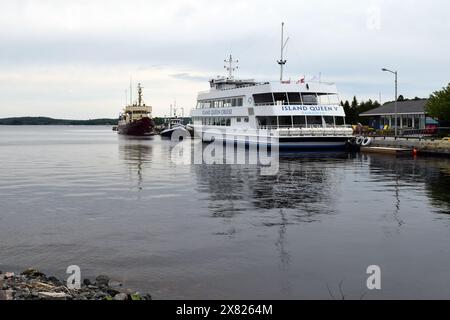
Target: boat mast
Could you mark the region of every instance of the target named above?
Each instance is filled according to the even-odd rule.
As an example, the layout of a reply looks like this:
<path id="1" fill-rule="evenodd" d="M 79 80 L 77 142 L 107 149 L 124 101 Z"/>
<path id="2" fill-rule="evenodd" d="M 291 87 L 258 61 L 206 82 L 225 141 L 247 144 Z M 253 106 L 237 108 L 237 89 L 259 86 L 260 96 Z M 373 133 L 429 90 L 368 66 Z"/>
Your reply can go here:
<path id="1" fill-rule="evenodd" d="M 138 83 L 138 106 L 141 106 L 142 104 L 142 88 L 140 83 Z"/>
<path id="2" fill-rule="evenodd" d="M 130 107 L 133 103 L 132 102 L 132 77 L 130 77 Z"/>
<path id="3" fill-rule="evenodd" d="M 289 38 L 289 36 L 284 42 L 284 22 L 282 22 L 281 33 L 281 57 L 279 61 L 276 62 L 280 65 L 280 81 L 283 81 L 283 70 L 285 63 L 286 65 L 287 60 L 284 59 L 284 50 L 288 42 Z"/>
<path id="4" fill-rule="evenodd" d="M 238 70 L 238 66 L 234 67 L 234 64 L 236 64 L 240 61 L 236 60 L 233 60 L 232 55 L 230 53 L 229 60 L 224 60 L 224 62 L 228 64 L 223 67 L 228 71 L 228 77 L 229 79 L 233 79 L 233 70 L 234 72 L 237 68 Z"/>

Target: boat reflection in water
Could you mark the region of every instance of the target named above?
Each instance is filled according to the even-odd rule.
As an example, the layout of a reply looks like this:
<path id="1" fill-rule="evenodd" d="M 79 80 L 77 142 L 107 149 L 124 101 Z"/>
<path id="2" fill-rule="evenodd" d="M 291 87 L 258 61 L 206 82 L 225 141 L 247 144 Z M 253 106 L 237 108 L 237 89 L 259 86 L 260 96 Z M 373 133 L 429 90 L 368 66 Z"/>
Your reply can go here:
<path id="1" fill-rule="evenodd" d="M 146 164 L 151 164 L 153 157 L 153 147 L 151 143 L 145 138 L 132 137 L 127 137 L 119 140 L 119 154 L 124 163 L 128 169 L 129 179 L 137 182 L 137 186 L 139 190 L 142 190 L 144 183 L 144 173 Z"/>
<path id="2" fill-rule="evenodd" d="M 272 176 L 265 176 L 258 174 L 258 165 L 199 165 L 195 167 L 198 192 L 207 195 L 209 213 L 212 218 L 221 219 L 226 223 L 225 231 L 217 234 L 219 236 L 227 236 L 233 238 L 244 236 L 245 230 L 241 229 L 248 223 L 259 229 L 264 233 L 273 228 L 277 229 L 277 233 L 273 248 L 277 251 L 279 268 L 286 271 L 290 268 L 291 256 L 287 245 L 288 239 L 288 226 L 293 225 L 307 224 L 321 221 L 323 216 L 334 214 L 336 196 L 334 191 L 341 182 L 341 176 L 337 175 L 333 168 L 343 165 L 349 160 L 349 155 L 345 153 L 304 153 L 300 156 L 296 155 L 282 154 L 279 160 L 279 172 Z M 287 271 L 280 280 L 281 290 L 289 295 L 291 291 L 290 279 Z"/>

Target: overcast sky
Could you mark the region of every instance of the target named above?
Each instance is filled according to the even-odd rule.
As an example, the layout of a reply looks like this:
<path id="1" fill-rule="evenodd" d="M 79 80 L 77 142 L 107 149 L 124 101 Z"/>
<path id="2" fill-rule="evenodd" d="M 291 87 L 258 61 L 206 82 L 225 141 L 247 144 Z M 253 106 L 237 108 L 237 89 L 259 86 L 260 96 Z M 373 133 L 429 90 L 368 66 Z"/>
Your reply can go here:
<path id="1" fill-rule="evenodd" d="M 381 72 L 382 67 L 399 70 L 399 93 L 409 97 L 425 97 L 450 82 L 450 2 L 446 0 L 421 1 L 417 0 L 394 1 L 372 0 L 267 1 L 155 0 L 82 0 L 72 1 L 50 0 L 0 0 L 0 117 L 31 115 L 78 119 L 116 116 L 125 103 L 125 91 L 129 85 L 130 76 L 145 87 L 144 96 L 146 103 L 153 106 L 154 115 L 166 115 L 174 100 L 187 111 L 195 104 L 197 92 L 208 89 L 208 78 L 226 74 L 222 62 L 231 51 L 239 60 L 239 69 L 235 76 L 265 81 L 276 81 L 280 74 L 278 65 L 281 21 L 285 22 L 288 37 L 286 78 L 298 79 L 305 75 L 308 80 L 321 72 L 323 80 L 336 82 L 342 99 L 351 99 L 353 95 L 365 99 L 378 99 L 381 92 L 383 102 L 393 98 L 393 75 Z"/>

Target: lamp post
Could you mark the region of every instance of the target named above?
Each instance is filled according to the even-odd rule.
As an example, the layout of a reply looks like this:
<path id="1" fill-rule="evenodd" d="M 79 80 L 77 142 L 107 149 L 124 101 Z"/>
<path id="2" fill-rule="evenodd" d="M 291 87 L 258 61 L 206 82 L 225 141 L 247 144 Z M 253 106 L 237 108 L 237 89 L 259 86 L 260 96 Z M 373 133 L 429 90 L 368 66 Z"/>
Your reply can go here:
<path id="1" fill-rule="evenodd" d="M 395 138 L 397 138 L 398 134 L 398 72 L 396 71 L 394 71 L 384 68 L 383 67 L 382 71 L 391 73 L 395 75 Z"/>

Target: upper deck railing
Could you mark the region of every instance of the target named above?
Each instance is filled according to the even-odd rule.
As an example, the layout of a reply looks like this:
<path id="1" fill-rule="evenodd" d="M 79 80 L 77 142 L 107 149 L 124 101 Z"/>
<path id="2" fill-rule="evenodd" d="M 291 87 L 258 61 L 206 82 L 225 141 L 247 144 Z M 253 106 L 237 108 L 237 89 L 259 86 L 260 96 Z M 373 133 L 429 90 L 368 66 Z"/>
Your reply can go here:
<path id="1" fill-rule="evenodd" d="M 251 87 L 256 87 L 266 85 L 292 85 L 311 84 L 316 84 L 328 86 L 332 86 L 336 84 L 334 82 L 316 81 L 307 81 L 304 83 L 300 83 L 288 81 L 283 82 L 277 81 L 269 81 L 267 82 L 259 82 L 252 84 L 248 84 L 238 85 L 235 87 L 226 88 L 214 89 L 217 91 L 227 91 Z M 210 93 L 212 89 L 208 90 L 199 91 L 198 94 L 203 94 Z"/>

